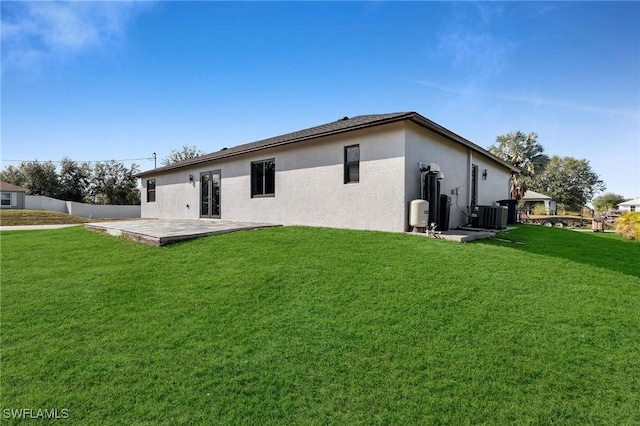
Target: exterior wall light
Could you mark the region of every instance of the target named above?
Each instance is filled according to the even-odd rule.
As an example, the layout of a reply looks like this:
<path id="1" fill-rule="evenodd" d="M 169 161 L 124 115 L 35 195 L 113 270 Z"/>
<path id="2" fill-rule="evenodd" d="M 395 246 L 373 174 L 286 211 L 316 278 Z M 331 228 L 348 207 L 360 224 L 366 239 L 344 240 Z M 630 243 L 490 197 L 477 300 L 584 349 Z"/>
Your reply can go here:
<path id="1" fill-rule="evenodd" d="M 189 181 L 192 182 L 193 182 L 194 178 L 192 174 L 190 174 L 189 177 Z"/>
<path id="2" fill-rule="evenodd" d="M 483 180 L 487 180 L 487 178 L 488 170 L 486 169 L 485 168 L 482 175 L 483 179 Z"/>

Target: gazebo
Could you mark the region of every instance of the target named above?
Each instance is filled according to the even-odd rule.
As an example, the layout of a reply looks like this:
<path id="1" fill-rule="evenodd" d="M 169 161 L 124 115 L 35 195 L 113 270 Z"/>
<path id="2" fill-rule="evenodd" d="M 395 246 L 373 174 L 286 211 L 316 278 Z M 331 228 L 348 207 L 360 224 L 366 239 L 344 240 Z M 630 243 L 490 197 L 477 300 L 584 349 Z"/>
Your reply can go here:
<path id="1" fill-rule="evenodd" d="M 524 205 L 523 210 L 530 213 L 533 208 L 533 206 L 539 203 L 544 203 L 545 209 L 545 214 L 550 215 L 555 215 L 557 211 L 556 201 L 550 197 L 546 195 L 529 190 L 527 190 L 521 200 L 524 201 Z"/>

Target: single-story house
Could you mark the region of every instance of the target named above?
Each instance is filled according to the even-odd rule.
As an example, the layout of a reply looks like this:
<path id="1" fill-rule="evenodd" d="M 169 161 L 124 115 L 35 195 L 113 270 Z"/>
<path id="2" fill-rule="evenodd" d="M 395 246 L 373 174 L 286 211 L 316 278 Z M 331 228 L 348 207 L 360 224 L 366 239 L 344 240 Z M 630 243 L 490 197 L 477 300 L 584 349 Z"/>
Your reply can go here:
<path id="1" fill-rule="evenodd" d="M 4 182 L 0 182 L 0 208 L 5 209 L 25 209 L 25 195 L 28 189 L 9 183 Z"/>
<path id="2" fill-rule="evenodd" d="M 436 176 L 438 199 L 444 199 L 439 208 L 445 207 L 450 228 L 470 223 L 470 213 L 476 205 L 495 205 L 496 201 L 509 198 L 510 177 L 519 170 L 475 144 L 415 112 L 395 113 L 347 117 L 322 125 L 222 150 L 137 174 L 142 183 L 141 208 L 142 218 L 183 219 L 210 219 L 402 232 L 409 229 L 409 207 L 412 200 L 425 197 L 425 175 Z M 431 189 L 433 195 L 436 187 L 435 182 Z"/>
<path id="3" fill-rule="evenodd" d="M 527 190 L 524 195 L 521 199 L 524 203 L 523 210 L 529 213 L 533 211 L 533 209 L 536 204 L 543 203 L 545 208 L 545 214 L 550 215 L 555 215 L 557 212 L 557 204 L 555 200 L 552 200 L 552 198 L 544 194 L 539 193 L 529 190 Z"/>
<path id="4" fill-rule="evenodd" d="M 636 198 L 636 199 L 629 200 L 618 204 L 618 209 L 622 211 L 632 211 L 630 212 L 640 211 L 640 198 Z"/>

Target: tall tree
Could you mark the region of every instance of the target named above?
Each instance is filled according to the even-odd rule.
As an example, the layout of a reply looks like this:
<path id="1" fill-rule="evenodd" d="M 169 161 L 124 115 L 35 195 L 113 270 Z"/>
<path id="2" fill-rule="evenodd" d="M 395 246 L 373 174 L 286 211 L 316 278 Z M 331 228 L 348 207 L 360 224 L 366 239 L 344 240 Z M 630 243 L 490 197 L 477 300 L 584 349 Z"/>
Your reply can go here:
<path id="1" fill-rule="evenodd" d="M 27 188 L 30 195 L 41 195 L 51 197 L 58 197 L 59 185 L 59 179 L 55 165 L 51 162 L 45 162 L 32 161 L 28 162 L 22 162 L 18 168 L 11 166 L 8 167 L 0 173 L 0 177 L 3 181 Z"/>
<path id="2" fill-rule="evenodd" d="M 182 161 L 189 159 L 198 157 L 204 154 L 204 152 L 195 146 L 184 145 L 181 150 L 172 150 L 171 154 L 164 158 L 161 163 L 163 165 L 170 165 Z"/>
<path id="3" fill-rule="evenodd" d="M 511 177 L 511 199 L 520 200 L 528 188 L 529 183 L 533 177 L 544 169 L 549 160 L 548 156 L 543 154 L 544 148 L 537 140 L 538 136 L 535 132 L 531 132 L 527 135 L 520 131 L 514 131 L 507 134 L 498 136 L 496 139 L 497 145 L 491 145 L 488 150 L 498 157 L 512 164 L 522 171 L 519 175 L 515 174 Z"/>
<path id="4" fill-rule="evenodd" d="M 60 164 L 59 185 L 59 198 L 68 201 L 73 201 L 82 202 L 87 194 L 91 180 L 91 169 L 88 163 L 78 163 L 65 156 Z"/>
<path id="5" fill-rule="evenodd" d="M 26 187 L 26 183 L 27 179 L 23 172 L 22 167 L 15 167 L 12 165 L 10 165 L 0 172 L 0 181 L 10 183 L 22 187 Z"/>
<path id="6" fill-rule="evenodd" d="M 111 161 L 99 162 L 95 164 L 93 171 L 93 175 L 90 186 L 90 193 L 91 201 L 97 204 L 113 204 L 117 205 L 140 204 L 140 195 L 137 186 L 137 179 L 134 175 L 139 171 L 138 165 L 134 163 L 128 168 L 122 163 L 112 160 Z"/>
<path id="7" fill-rule="evenodd" d="M 601 212 L 611 209 L 617 208 L 617 205 L 627 200 L 624 196 L 617 194 L 608 192 L 604 194 L 593 199 L 593 205 L 595 210 Z"/>
<path id="8" fill-rule="evenodd" d="M 587 159 L 578 159 L 571 157 L 566 157 L 552 156 L 544 172 L 535 178 L 532 182 L 532 189 L 546 194 L 565 206 L 568 210 L 577 210 L 581 208 L 590 201 L 596 193 L 605 190 L 606 186 L 599 176 L 592 169 Z"/>

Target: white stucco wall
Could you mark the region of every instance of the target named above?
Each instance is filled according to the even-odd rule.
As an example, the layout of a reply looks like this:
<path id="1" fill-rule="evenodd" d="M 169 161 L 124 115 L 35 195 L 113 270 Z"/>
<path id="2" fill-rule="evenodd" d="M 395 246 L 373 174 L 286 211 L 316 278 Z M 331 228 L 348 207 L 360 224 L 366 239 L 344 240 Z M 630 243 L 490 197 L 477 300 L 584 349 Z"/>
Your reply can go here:
<path id="1" fill-rule="evenodd" d="M 507 169 L 463 146 L 412 123 L 407 123 L 406 134 L 406 205 L 412 200 L 420 197 L 420 182 L 419 163 L 437 163 L 444 174 L 444 178 L 441 182 L 441 194 L 451 196 L 450 229 L 469 223 L 468 219 L 471 196 L 471 171 L 472 165 L 478 165 L 478 205 L 493 205 L 496 201 L 509 198 L 509 183 L 510 173 Z M 487 179 L 483 180 L 482 173 L 487 168 Z M 408 230 L 408 213 L 405 222 Z"/>
<path id="2" fill-rule="evenodd" d="M 404 162 L 404 135 L 402 122 L 392 125 L 361 130 L 234 157 L 168 173 L 145 177 L 142 181 L 142 217 L 199 219 L 200 173 L 209 170 L 221 170 L 221 219 L 230 220 L 274 223 L 286 225 L 301 225 L 394 231 L 400 232 L 405 229 Z M 250 187 L 250 162 L 275 158 L 275 197 L 251 198 Z M 360 144 L 360 182 L 344 184 L 344 146 Z M 146 183 L 149 178 L 156 178 L 156 202 L 146 203 Z M 189 174 L 194 175 L 194 183 L 189 182 Z"/>
<path id="3" fill-rule="evenodd" d="M 474 153 L 472 157 L 472 163 L 478 165 L 478 205 L 493 205 L 496 201 L 508 199 L 510 198 L 509 190 L 510 186 L 510 170 L 499 166 L 494 162 L 483 156 Z M 487 177 L 483 179 L 483 171 L 487 169 Z"/>
<path id="4" fill-rule="evenodd" d="M 198 219 L 200 215 L 200 172 L 221 170 L 221 219 L 226 220 L 275 223 L 285 225 L 301 225 L 402 232 L 408 229 L 408 207 L 411 200 L 420 197 L 420 182 L 419 163 L 438 163 L 445 176 L 441 183 L 441 193 L 451 196 L 450 228 L 454 228 L 468 223 L 467 217 L 471 194 L 470 189 L 472 163 L 478 166 L 478 204 L 493 204 L 498 200 L 508 198 L 509 170 L 467 148 L 409 122 L 398 122 L 242 155 L 145 177 L 142 181 L 142 217 L 177 219 Z M 251 162 L 275 158 L 275 197 L 252 198 L 250 178 Z M 360 144 L 360 182 L 344 184 L 344 146 Z M 147 179 L 156 178 L 156 202 L 146 203 Z M 481 177 L 484 169 L 488 171 L 486 181 Z"/>

